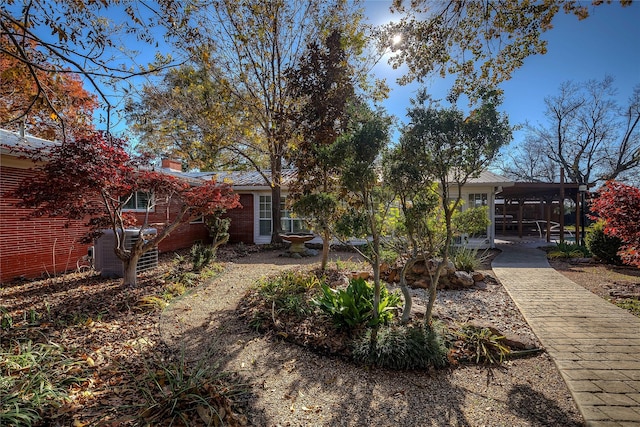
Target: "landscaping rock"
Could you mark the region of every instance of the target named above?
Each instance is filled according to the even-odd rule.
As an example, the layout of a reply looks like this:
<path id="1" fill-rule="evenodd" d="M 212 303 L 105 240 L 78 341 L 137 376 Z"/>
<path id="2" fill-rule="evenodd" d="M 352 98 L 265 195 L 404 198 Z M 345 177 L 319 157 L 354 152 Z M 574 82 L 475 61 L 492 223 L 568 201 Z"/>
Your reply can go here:
<path id="1" fill-rule="evenodd" d="M 483 273 L 479 272 L 472 272 L 471 274 L 474 281 L 475 282 L 481 282 L 485 280 L 485 276 Z"/>
<path id="2" fill-rule="evenodd" d="M 457 271 L 449 276 L 450 282 L 453 286 L 460 288 L 468 288 L 474 285 L 475 282 L 473 278 L 470 273 L 463 271 Z"/>
<path id="3" fill-rule="evenodd" d="M 486 282 L 482 281 L 480 281 L 474 283 L 474 288 L 481 290 L 487 290 L 488 287 Z"/>
<path id="4" fill-rule="evenodd" d="M 357 271 L 349 273 L 349 277 L 351 279 L 359 279 L 368 280 L 372 278 L 370 272 L 366 271 Z"/>

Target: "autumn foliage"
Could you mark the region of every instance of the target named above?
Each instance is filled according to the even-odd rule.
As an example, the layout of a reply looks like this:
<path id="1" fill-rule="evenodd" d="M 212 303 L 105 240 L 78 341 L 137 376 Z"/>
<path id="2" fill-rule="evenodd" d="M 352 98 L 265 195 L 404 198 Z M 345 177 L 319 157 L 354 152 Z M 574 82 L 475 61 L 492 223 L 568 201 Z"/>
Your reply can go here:
<path id="1" fill-rule="evenodd" d="M 610 181 L 605 184 L 591 204 L 591 210 L 595 215 L 591 218 L 604 220 L 606 225 L 604 230 L 606 234 L 620 238 L 623 242 L 619 254 L 624 263 L 640 267 L 640 189 L 614 181 Z"/>
<path id="2" fill-rule="evenodd" d="M 57 139 L 62 137 L 64 129 L 79 128 L 93 128 L 93 113 L 98 105 L 96 96 L 85 90 L 80 76 L 67 70 L 61 69 L 45 61 L 37 67 L 31 66 L 11 55 L 0 55 L 0 127 L 11 130 L 16 130 L 20 122 L 26 124 L 30 134 L 47 139 Z M 31 42 L 22 47 L 34 56 L 38 56 L 37 43 Z M 6 51 L 10 43 L 7 37 L 0 37 L 0 51 Z"/>
<path id="3" fill-rule="evenodd" d="M 143 192 L 150 195 L 147 207 L 148 213 L 156 202 L 179 205 L 178 213 L 164 224 L 152 224 L 159 232 L 150 240 L 139 239 L 132 249 L 125 248 L 123 239 L 116 239 L 115 253 L 125 264 L 125 283 L 135 285 L 135 266 L 140 256 L 156 246 L 181 224 L 201 216 L 211 215 L 239 206 L 238 197 L 228 184 L 217 184 L 213 181 L 191 183 L 179 178 L 152 170 L 144 159 L 131 156 L 126 150 L 126 141 L 114 138 L 99 131 L 77 137 L 62 144 L 52 144 L 50 150 L 25 150 L 22 154 L 41 164 L 36 167 L 34 176 L 23 181 L 12 195 L 21 199 L 20 207 L 32 208 L 31 217 L 51 216 L 87 221 L 88 231 L 82 240 L 89 242 L 101 234 L 102 229 L 112 229 L 116 235 L 124 235 L 124 229 L 136 228 L 141 230 L 148 227 L 147 217 L 142 221 L 123 209 L 133 192 Z M 127 278 L 127 268 L 133 264 L 133 271 Z"/>

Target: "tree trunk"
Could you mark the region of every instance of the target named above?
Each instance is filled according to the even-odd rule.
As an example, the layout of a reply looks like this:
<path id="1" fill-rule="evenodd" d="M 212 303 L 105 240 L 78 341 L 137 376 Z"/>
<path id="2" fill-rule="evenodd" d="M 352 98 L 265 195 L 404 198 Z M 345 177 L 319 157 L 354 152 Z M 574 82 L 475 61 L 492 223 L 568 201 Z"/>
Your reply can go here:
<path id="1" fill-rule="evenodd" d="M 123 260 L 124 272 L 123 281 L 123 285 L 133 288 L 137 287 L 137 264 L 142 254 L 137 254 L 132 252 L 130 258 L 127 260 Z"/>
<path id="2" fill-rule="evenodd" d="M 323 237 L 322 235 L 323 244 L 321 264 L 321 269 L 322 271 L 326 270 L 326 269 L 328 262 L 328 258 L 330 246 L 330 240 L 331 236 L 330 232 L 326 227 L 323 231 Z"/>
<path id="3" fill-rule="evenodd" d="M 417 258 L 412 258 L 406 262 L 401 271 L 400 276 L 400 288 L 402 293 L 404 297 L 404 306 L 402 315 L 401 319 L 401 323 L 405 324 L 409 322 L 411 316 L 412 302 L 412 298 L 411 294 L 407 285 L 406 276 L 406 272 L 417 262 Z"/>
<path id="4" fill-rule="evenodd" d="M 379 311 L 381 293 L 380 264 L 380 242 L 378 237 L 374 234 L 373 238 L 373 242 L 372 266 L 373 270 L 374 290 L 374 311 L 373 309 L 374 318 L 376 325 L 379 318 Z"/>
<path id="5" fill-rule="evenodd" d="M 435 273 L 431 278 L 431 282 L 428 291 L 428 296 L 429 296 L 426 310 L 425 315 L 425 326 L 431 327 L 432 320 L 432 316 L 433 308 L 435 303 L 437 291 L 437 286 L 441 273 L 446 261 L 443 259 L 441 263 L 438 266 Z"/>
<path id="6" fill-rule="evenodd" d="M 272 168 L 271 173 L 271 198 L 272 203 L 271 207 L 272 217 L 272 232 L 271 243 L 282 243 L 282 238 L 279 236 L 283 233 L 281 221 L 281 197 L 282 175 L 282 158 L 277 156 L 272 158 L 271 165 Z"/>

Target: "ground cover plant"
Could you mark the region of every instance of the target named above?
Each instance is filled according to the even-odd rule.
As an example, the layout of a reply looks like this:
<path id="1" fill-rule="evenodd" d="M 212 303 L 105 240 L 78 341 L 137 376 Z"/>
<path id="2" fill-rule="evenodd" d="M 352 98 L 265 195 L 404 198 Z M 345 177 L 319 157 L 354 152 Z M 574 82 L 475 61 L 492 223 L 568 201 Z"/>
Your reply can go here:
<path id="1" fill-rule="evenodd" d="M 555 246 L 551 246 L 547 247 L 547 255 L 549 259 L 562 258 L 566 259 L 575 258 L 586 258 L 591 257 L 591 253 L 587 247 L 577 243 L 569 242 L 558 242 Z"/>
<path id="2" fill-rule="evenodd" d="M 202 281 L 220 274 L 221 264 L 202 265 L 201 259 L 196 259 L 200 273 L 195 272 L 189 251 L 178 254 L 166 254 L 161 257 L 159 269 L 142 275 L 138 287 L 133 289 L 123 285 L 120 279 L 102 279 L 93 272 L 73 273 L 45 279 L 4 284 L 0 288 L 0 388 L 3 394 L 0 404 L 0 426 L 80 425 L 145 425 L 219 425 L 223 420 L 225 425 L 238 425 L 244 422 L 238 403 L 247 389 L 238 383 L 234 375 L 223 371 L 209 359 L 203 364 L 189 362 L 162 344 L 157 327 L 160 311 L 172 300 L 197 287 Z"/>
<path id="3" fill-rule="evenodd" d="M 463 364 L 500 364 L 509 357 L 510 349 L 504 341 L 505 337 L 488 328 L 455 322 L 451 319 L 446 322 L 434 321 L 429 328 L 421 321 L 403 322 L 400 317 L 403 302 L 397 290 L 390 291 L 385 284 L 381 283 L 378 316 L 373 317 L 373 284 L 351 271 L 366 268 L 366 264 L 336 262 L 334 266 L 318 270 L 299 269 L 284 272 L 261 280 L 246 294 L 239 307 L 241 314 L 249 325 L 259 331 L 277 336 L 323 354 L 336 355 L 361 364 L 401 370 L 438 368 Z"/>

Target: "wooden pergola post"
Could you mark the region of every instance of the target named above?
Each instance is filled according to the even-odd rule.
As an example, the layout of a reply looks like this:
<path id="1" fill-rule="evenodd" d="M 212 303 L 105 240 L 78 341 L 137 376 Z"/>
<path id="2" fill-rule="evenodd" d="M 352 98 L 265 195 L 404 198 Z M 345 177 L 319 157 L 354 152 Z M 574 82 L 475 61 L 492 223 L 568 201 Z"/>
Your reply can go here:
<path id="1" fill-rule="evenodd" d="M 522 199 L 518 199 L 519 206 L 518 225 L 518 232 L 519 238 L 523 238 L 523 224 L 524 204 L 524 200 Z"/>
<path id="2" fill-rule="evenodd" d="M 560 243 L 564 243 L 564 202 L 565 198 L 564 177 L 564 168 L 560 168 L 560 178 L 559 201 L 559 215 Z"/>

